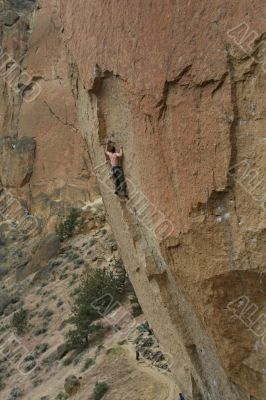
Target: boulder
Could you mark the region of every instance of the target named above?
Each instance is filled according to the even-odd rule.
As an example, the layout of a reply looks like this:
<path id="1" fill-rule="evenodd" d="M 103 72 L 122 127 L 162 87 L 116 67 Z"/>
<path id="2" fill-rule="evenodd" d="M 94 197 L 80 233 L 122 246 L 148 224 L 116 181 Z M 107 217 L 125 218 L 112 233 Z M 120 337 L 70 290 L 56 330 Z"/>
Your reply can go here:
<path id="1" fill-rule="evenodd" d="M 37 246 L 33 251 L 33 257 L 30 264 L 31 264 L 31 268 L 35 268 L 35 265 L 39 265 L 43 266 L 47 264 L 50 259 L 58 255 L 59 254 L 60 246 L 60 241 L 58 236 L 54 233 L 50 233 L 41 239 Z"/>
<path id="2" fill-rule="evenodd" d="M 60 239 L 55 233 L 51 233 L 46 235 L 42 238 L 40 240 L 37 244 L 33 249 L 31 255 L 31 259 L 29 263 L 25 264 L 19 268 L 17 268 L 16 275 L 16 279 L 19 281 L 25 279 L 29 275 L 38 271 L 46 267 L 50 259 L 58 255 L 60 248 Z"/>

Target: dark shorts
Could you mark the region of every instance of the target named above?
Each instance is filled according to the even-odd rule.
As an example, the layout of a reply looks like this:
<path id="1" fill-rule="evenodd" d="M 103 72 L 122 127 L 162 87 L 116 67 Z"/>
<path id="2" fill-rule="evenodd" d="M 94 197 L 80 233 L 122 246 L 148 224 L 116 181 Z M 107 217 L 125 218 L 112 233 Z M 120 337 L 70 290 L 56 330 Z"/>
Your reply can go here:
<path id="1" fill-rule="evenodd" d="M 112 175 L 114 180 L 115 186 L 115 193 L 118 194 L 122 194 L 126 195 L 126 185 L 123 170 L 120 166 L 113 166 L 112 169 Z"/>

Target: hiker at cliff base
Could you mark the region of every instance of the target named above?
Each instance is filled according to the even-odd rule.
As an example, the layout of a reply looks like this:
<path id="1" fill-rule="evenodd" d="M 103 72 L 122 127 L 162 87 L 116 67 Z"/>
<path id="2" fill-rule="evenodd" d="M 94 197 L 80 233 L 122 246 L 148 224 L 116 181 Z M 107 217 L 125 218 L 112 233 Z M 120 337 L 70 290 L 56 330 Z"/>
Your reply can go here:
<path id="1" fill-rule="evenodd" d="M 179 393 L 179 400 L 185 400 L 184 395 L 183 397 L 182 393 Z"/>
<path id="2" fill-rule="evenodd" d="M 125 179 L 122 167 L 123 148 L 121 146 L 119 152 L 116 152 L 116 149 L 112 142 L 108 141 L 106 146 L 105 153 L 106 155 L 109 159 L 111 164 L 112 170 L 111 170 L 115 185 L 115 194 L 119 196 L 123 196 L 127 198 L 128 198 Z"/>

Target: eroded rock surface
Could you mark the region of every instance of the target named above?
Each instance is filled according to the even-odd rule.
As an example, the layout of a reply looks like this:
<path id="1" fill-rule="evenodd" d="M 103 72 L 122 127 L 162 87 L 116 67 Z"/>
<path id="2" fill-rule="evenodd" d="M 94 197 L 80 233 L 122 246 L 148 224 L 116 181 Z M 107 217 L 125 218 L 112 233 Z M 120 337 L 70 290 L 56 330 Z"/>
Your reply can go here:
<path id="1" fill-rule="evenodd" d="M 17 140 L 14 138 L 6 138 L 0 139 L 0 172 L 1 182 L 4 187 L 8 188 L 12 187 L 17 188 L 23 186 L 29 182 L 33 171 L 33 167 L 35 156 L 35 152 L 36 146 L 35 142 L 33 138 L 24 137 Z"/>
<path id="2" fill-rule="evenodd" d="M 84 139 L 80 135 L 77 120 L 77 114 L 69 76 L 70 72 L 64 45 L 60 35 L 61 25 L 58 15 L 58 2 L 54 0 L 45 1 L 23 0 L 3 0 L 0 5 L 0 132 L 1 142 L 0 179 L 4 188 L 11 188 L 13 196 L 27 206 L 28 210 L 42 221 L 42 225 L 49 233 L 56 224 L 55 218 L 68 206 L 82 206 L 89 201 L 93 201 L 97 195 L 97 190 L 91 169 L 90 162 Z"/>
<path id="3" fill-rule="evenodd" d="M 17 281 L 23 280 L 29 275 L 38 271 L 44 268 L 48 263 L 50 259 L 57 256 L 59 252 L 60 246 L 60 241 L 58 236 L 54 233 L 50 233 L 41 238 L 37 243 L 32 249 L 31 253 L 29 256 L 28 262 L 24 263 L 17 267 L 16 275 Z"/>
<path id="4" fill-rule="evenodd" d="M 61 0 L 61 11 L 64 27 L 64 38 L 73 59 L 71 66 L 81 131 L 86 139 L 109 219 L 126 265 L 144 311 L 160 341 L 173 357 L 173 368 L 183 391 L 194 398 L 242 400 L 251 398 L 264 399 L 266 391 L 264 331 L 262 322 L 258 330 L 249 328 L 258 317 L 263 321 L 265 305 L 265 185 L 264 180 L 265 156 L 263 127 L 265 123 L 265 69 L 263 64 L 265 25 L 265 12 L 259 5 L 245 1 L 241 4 L 217 0 L 213 2 L 161 1 L 145 2 L 111 1 Z M 121 204 L 113 194 L 102 145 L 108 136 L 125 149 L 124 169 L 128 180 L 130 201 Z M 239 309 L 247 299 L 255 311 L 249 324 L 228 308 L 227 304 L 239 298 Z"/>
<path id="5" fill-rule="evenodd" d="M 9 271 L 10 261 L 22 278 L 40 267 L 36 264 L 31 270 L 31 248 L 39 248 L 39 239 L 30 242 L 19 221 L 35 215 L 36 231 L 53 232 L 61 214 L 71 205 L 82 207 L 98 196 L 92 165 L 97 176 L 108 218 L 142 307 L 160 343 L 172 359 L 171 367 L 183 392 L 194 399 L 264 400 L 266 395 L 265 360 L 265 183 L 264 179 L 265 163 L 265 12 L 260 3 L 220 1 L 164 1 L 52 0 L 5 0 L 0 3 L 0 137 L 1 220 L 0 261 Z M 103 150 L 105 141 L 109 137 L 125 149 L 124 167 L 131 200 L 121 204 L 114 195 Z M 23 241 L 17 250 L 15 243 L 19 236 Z M 13 249 L 9 255 L 5 249 L 10 242 Z"/>

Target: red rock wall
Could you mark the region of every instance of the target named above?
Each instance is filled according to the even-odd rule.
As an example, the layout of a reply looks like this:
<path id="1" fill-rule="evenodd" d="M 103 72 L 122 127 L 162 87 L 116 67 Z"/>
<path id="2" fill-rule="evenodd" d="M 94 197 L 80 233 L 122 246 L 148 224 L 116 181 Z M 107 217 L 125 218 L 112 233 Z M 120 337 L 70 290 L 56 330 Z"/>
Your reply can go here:
<path id="1" fill-rule="evenodd" d="M 100 1 L 76 0 L 60 0 L 60 10 L 64 27 L 64 38 L 76 66 L 72 81 L 77 89 L 75 93 L 80 127 L 86 139 L 109 219 L 131 278 L 145 313 L 165 349 L 173 355 L 173 370 L 184 392 L 195 399 L 264 399 L 266 394 L 264 333 L 263 324 L 265 301 L 265 189 L 263 172 L 265 168 L 265 67 L 263 63 L 265 20 L 265 13 L 261 3 L 218 1 L 159 1 L 104 0 Z M 128 179 L 130 202 L 121 204 L 112 193 L 111 184 L 104 166 L 103 143 L 109 136 L 125 149 L 124 169 Z M 237 305 L 241 308 L 246 297 L 256 311 L 250 324 L 228 309 L 227 304 L 240 296 L 245 296 Z M 165 218 L 171 228 L 163 235 L 158 235 L 158 218 Z M 241 41 L 242 33 L 229 31 L 243 23 L 249 28 L 241 46 L 235 43 Z M 251 329 L 256 318 L 260 318 L 259 329 Z M 248 170 L 243 175 L 243 164 Z M 256 177 L 255 184 L 249 176 Z"/>

